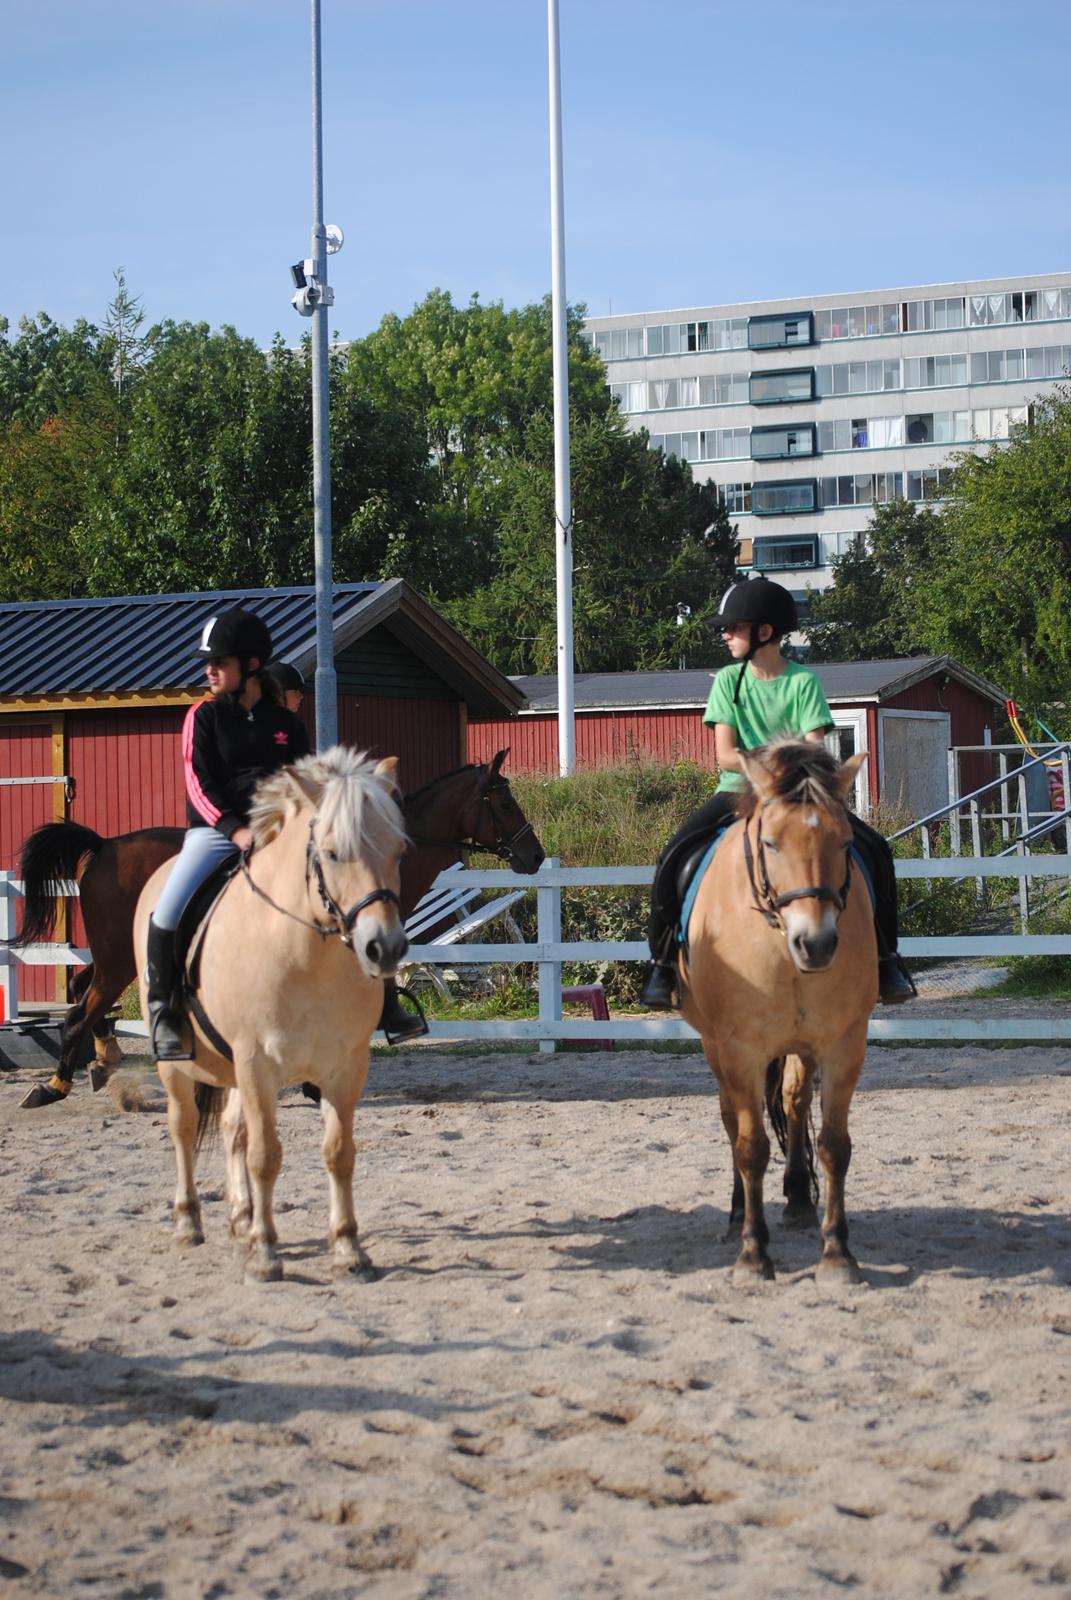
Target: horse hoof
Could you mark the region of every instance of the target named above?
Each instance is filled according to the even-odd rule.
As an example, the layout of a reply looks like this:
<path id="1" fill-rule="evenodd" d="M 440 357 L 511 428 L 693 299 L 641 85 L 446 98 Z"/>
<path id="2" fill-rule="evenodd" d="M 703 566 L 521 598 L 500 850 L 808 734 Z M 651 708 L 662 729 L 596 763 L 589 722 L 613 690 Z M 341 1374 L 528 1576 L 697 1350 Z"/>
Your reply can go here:
<path id="1" fill-rule="evenodd" d="M 251 1215 L 247 1213 L 241 1213 L 230 1218 L 229 1228 L 232 1241 L 248 1248 L 249 1237 L 251 1226 Z"/>
<path id="2" fill-rule="evenodd" d="M 789 1231 L 812 1231 L 818 1229 L 820 1222 L 817 1210 L 812 1204 L 792 1205 L 786 1204 L 782 1219 L 782 1225 Z"/>
<path id="3" fill-rule="evenodd" d="M 95 1093 L 105 1088 L 113 1074 L 112 1066 L 98 1060 L 93 1063 L 88 1071 L 92 1090 Z"/>
<path id="4" fill-rule="evenodd" d="M 846 1289 L 864 1282 L 858 1263 L 849 1251 L 842 1255 L 824 1256 L 820 1259 L 816 1271 L 816 1281 L 825 1289 L 836 1291 Z"/>
<path id="5" fill-rule="evenodd" d="M 282 1280 L 284 1274 L 282 1262 L 277 1256 L 269 1255 L 265 1252 L 258 1251 L 252 1253 L 246 1261 L 245 1270 L 246 1278 L 261 1282 L 276 1282 Z"/>
<path id="6" fill-rule="evenodd" d="M 37 1109 L 55 1104 L 66 1099 L 67 1095 L 46 1085 L 37 1085 L 27 1093 L 20 1103 L 19 1109 Z"/>
<path id="7" fill-rule="evenodd" d="M 204 1233 L 199 1227 L 189 1226 L 175 1228 L 174 1239 L 177 1246 L 184 1249 L 203 1245 L 205 1241 Z"/>
<path id="8" fill-rule="evenodd" d="M 112 1067 L 120 1065 L 123 1058 L 122 1050 L 117 1040 L 111 1036 L 103 1041 L 95 1041 L 96 1060 L 101 1066 Z"/>
<path id="9" fill-rule="evenodd" d="M 352 1251 L 340 1252 L 336 1250 L 331 1262 L 331 1276 L 336 1279 L 351 1278 L 359 1278 L 365 1281 L 375 1281 L 381 1276 L 370 1257 L 363 1249 L 358 1248 Z"/>
<path id="10" fill-rule="evenodd" d="M 732 1282 L 737 1285 L 743 1285 L 775 1279 L 775 1271 L 772 1263 L 768 1256 L 756 1257 L 741 1255 L 734 1264 L 731 1273 Z"/>

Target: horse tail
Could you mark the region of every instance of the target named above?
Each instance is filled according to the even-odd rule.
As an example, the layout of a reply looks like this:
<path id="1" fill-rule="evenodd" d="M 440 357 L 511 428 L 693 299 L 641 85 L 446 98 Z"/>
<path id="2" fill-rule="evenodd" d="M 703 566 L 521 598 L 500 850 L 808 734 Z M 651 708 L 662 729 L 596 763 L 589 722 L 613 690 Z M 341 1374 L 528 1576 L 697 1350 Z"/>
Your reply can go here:
<path id="1" fill-rule="evenodd" d="M 782 1093 L 784 1075 L 787 1057 L 780 1057 L 771 1061 L 766 1068 L 765 1100 L 768 1117 L 783 1156 L 787 1157 L 788 1131 L 788 1120 L 784 1108 Z M 804 1131 L 804 1151 L 807 1172 L 812 1201 L 817 1204 L 820 1194 L 816 1164 L 812 1122 L 809 1116 Z"/>
<path id="2" fill-rule="evenodd" d="M 211 1144 L 218 1135 L 221 1117 L 227 1093 L 226 1089 L 198 1081 L 195 1085 L 195 1097 L 198 1113 L 198 1125 L 195 1143 L 195 1150 L 198 1154 L 206 1143 Z"/>
<path id="3" fill-rule="evenodd" d="M 49 941 L 55 925 L 57 882 L 66 879 L 75 879 L 84 857 L 97 854 L 106 841 L 93 830 L 73 821 L 47 823 L 34 831 L 23 843 L 20 861 L 20 871 L 23 882 L 23 916 L 21 929 L 10 943 L 19 947 Z"/>

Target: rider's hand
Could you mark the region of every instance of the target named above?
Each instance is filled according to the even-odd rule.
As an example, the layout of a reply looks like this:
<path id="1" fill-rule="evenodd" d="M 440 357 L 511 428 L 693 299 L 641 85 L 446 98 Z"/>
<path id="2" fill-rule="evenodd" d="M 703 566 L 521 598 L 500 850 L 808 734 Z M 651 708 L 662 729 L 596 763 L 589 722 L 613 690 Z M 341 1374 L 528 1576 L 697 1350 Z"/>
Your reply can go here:
<path id="1" fill-rule="evenodd" d="M 231 841 L 239 850 L 244 851 L 250 848 L 253 840 L 252 829 L 248 826 L 242 826 L 231 835 Z"/>

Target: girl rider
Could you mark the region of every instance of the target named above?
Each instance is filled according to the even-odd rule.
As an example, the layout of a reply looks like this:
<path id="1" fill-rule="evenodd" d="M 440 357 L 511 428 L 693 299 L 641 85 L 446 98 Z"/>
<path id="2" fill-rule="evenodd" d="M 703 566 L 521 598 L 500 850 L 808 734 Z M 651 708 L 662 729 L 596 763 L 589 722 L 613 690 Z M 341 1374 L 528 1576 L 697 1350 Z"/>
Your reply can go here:
<path id="1" fill-rule="evenodd" d="M 746 788 L 737 751 L 757 749 L 779 734 L 821 743 L 834 722 L 816 673 L 780 654 L 780 640 L 799 626 L 795 602 L 787 589 L 764 578 L 736 583 L 722 598 L 718 621 L 733 662 L 715 675 L 703 721 L 714 728 L 719 781 L 714 795 L 691 815 L 660 855 L 653 888 L 649 932 L 652 961 L 641 994 L 641 1002 L 652 1009 L 673 1009 L 677 1004 L 677 924 L 681 913 L 675 877 L 687 853 L 734 816 L 736 795 Z M 881 1001 L 898 1004 L 914 996 L 915 989 L 898 954 L 897 898 L 892 853 L 885 838 L 852 813 L 853 839 L 874 887 Z"/>
<path id="2" fill-rule="evenodd" d="M 203 628 L 198 653 L 204 658 L 210 696 L 189 709 L 182 728 L 182 752 L 189 827 L 149 923 L 147 947 L 147 994 L 153 1057 L 163 1061 L 191 1059 L 176 994 L 181 975 L 176 968 L 174 936 L 181 914 L 194 893 L 220 863 L 234 859 L 253 842 L 248 819 L 253 792 L 259 779 L 311 752 L 307 728 L 293 713 L 263 694 L 260 673 L 271 654 L 272 642 L 266 623 L 248 610 L 233 607 L 210 618 Z M 383 1024 L 396 1036 L 426 1031 L 422 1021 L 401 1009 L 393 984 L 385 987 Z"/>

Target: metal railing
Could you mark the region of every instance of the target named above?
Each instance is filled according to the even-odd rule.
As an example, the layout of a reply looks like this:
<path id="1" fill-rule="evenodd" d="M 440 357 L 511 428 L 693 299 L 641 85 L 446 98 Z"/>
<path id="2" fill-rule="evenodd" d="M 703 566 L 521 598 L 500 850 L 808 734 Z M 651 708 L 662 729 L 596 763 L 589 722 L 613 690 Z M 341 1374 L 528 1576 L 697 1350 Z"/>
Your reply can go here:
<path id="1" fill-rule="evenodd" d="M 561 935 L 561 891 L 595 886 L 609 889 L 650 886 L 654 867 L 565 868 L 550 858 L 533 878 L 495 869 L 463 871 L 452 876 L 474 888 L 501 890 L 523 889 L 536 895 L 536 940 L 525 943 L 413 944 L 408 957 L 415 964 L 536 964 L 538 1013 L 535 1017 L 431 1022 L 431 1035 L 434 1039 L 538 1042 L 540 1050 L 553 1050 L 556 1042 L 606 1038 L 649 1041 L 695 1039 L 695 1032 L 680 1019 L 619 1016 L 609 1022 L 562 1017 L 563 964 L 648 960 L 645 941 L 563 941 Z M 1071 1040 L 1071 1018 L 928 1018 L 896 1016 L 871 1018 L 868 1036 L 874 1040 Z M 1018 933 L 904 937 L 900 947 L 905 957 L 983 958 L 1020 955 L 1071 954 L 1071 935 Z M 1057 855 L 902 859 L 895 862 L 898 878 L 939 880 L 976 876 L 1021 879 L 1026 873 L 1045 878 L 1071 878 L 1071 854 Z M 17 972 L 20 965 L 50 963 L 81 964 L 89 955 L 66 944 L 11 950 L 0 943 L 0 980 L 8 1018 L 17 1017 Z M 21 886 L 11 873 L 0 873 L 0 942 L 15 932 L 15 903 Z M 125 1024 L 126 1031 L 143 1031 L 143 1024 Z M 77 885 L 65 884 L 61 888 L 77 893 Z"/>

